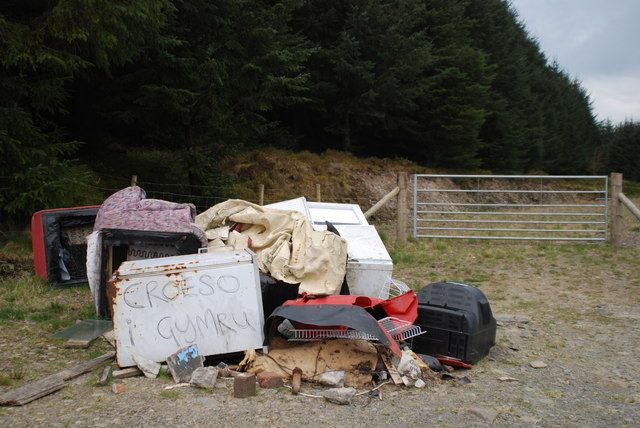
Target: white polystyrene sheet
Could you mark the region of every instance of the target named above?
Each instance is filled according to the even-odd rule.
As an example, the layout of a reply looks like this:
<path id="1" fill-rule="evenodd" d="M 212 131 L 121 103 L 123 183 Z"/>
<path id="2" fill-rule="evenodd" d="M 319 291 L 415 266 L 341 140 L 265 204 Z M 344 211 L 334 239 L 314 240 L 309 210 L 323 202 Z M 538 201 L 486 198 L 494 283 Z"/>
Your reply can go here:
<path id="1" fill-rule="evenodd" d="M 371 261 L 391 262 L 391 258 L 374 225 L 366 225 L 362 226 L 356 225 L 338 225 L 336 228 L 340 234 L 347 242 L 348 260 Z"/>
<path id="2" fill-rule="evenodd" d="M 273 208 L 283 210 L 291 210 L 300 212 L 306 216 L 307 218 L 311 218 L 309 210 L 307 204 L 308 204 L 305 197 L 300 197 L 298 198 L 277 202 L 270 204 L 264 206 L 268 208 Z"/>
<path id="3" fill-rule="evenodd" d="M 359 205 L 355 204 L 324 203 L 320 202 L 307 202 L 308 207 L 313 226 L 317 230 L 325 230 L 326 226 L 325 221 L 328 221 L 335 226 L 342 225 L 369 225 Z"/>
<path id="4" fill-rule="evenodd" d="M 253 254 L 247 251 L 225 253 L 206 253 L 168 258 L 174 262 L 166 265 L 167 258 L 125 262 L 121 266 L 114 282 L 116 289 L 113 316 L 118 364 L 122 367 L 132 366 L 134 354 L 160 363 L 179 349 L 196 343 L 202 355 L 214 355 L 260 348 L 263 344 L 263 313 L 257 263 Z M 123 275 L 122 271 L 133 272 L 129 275 Z"/>

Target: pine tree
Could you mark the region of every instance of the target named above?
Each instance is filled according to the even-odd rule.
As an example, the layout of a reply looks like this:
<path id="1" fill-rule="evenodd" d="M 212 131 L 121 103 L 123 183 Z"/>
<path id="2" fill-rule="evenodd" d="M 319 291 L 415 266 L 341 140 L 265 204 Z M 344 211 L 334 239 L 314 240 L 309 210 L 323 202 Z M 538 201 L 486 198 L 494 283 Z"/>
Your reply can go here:
<path id="1" fill-rule="evenodd" d="M 74 77 L 91 68 L 107 69 L 113 64 L 127 63 L 139 53 L 141 44 L 150 33 L 158 32 L 166 5 L 165 1 L 137 0 L 121 4 L 99 1 L 61 0 L 56 2 L 4 2 L 0 7 L 0 172 L 4 183 L 0 196 L 0 214 L 24 218 L 34 210 L 79 201 L 86 192 L 76 187 L 85 183 L 89 176 L 88 171 L 70 160 L 78 146 L 63 126 L 67 108 L 68 95 L 67 86 Z"/>

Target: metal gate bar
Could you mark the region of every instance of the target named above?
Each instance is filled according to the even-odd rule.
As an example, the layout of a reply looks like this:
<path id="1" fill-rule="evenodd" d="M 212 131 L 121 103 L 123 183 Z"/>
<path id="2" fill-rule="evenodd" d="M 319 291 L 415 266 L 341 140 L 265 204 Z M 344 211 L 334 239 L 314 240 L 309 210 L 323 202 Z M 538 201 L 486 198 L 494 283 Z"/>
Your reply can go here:
<path id="1" fill-rule="evenodd" d="M 607 240 L 608 208 L 608 176 L 491 175 L 428 174 L 413 175 L 413 237 L 476 239 L 600 241 Z M 491 189 L 481 185 L 493 179 Z M 453 234 L 440 234 L 444 231 L 453 231 Z M 573 229 L 573 224 L 582 226 Z M 496 227 L 489 226 L 496 223 Z"/>

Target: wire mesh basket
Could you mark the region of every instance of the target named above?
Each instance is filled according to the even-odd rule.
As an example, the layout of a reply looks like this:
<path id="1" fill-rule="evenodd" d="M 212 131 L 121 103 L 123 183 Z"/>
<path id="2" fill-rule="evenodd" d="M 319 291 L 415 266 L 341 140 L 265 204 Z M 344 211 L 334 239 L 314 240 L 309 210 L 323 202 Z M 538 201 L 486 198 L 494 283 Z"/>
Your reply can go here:
<path id="1" fill-rule="evenodd" d="M 291 329 L 288 331 L 292 336 L 287 340 L 292 341 L 317 341 L 327 339 L 356 339 L 372 341 L 376 341 L 376 338 L 366 333 L 350 329 L 345 330 L 327 329 Z"/>
<path id="2" fill-rule="evenodd" d="M 358 339 L 372 341 L 378 341 L 378 338 L 366 333 L 351 329 L 291 329 L 287 332 L 291 334 L 290 341 L 317 341 L 327 339 Z M 392 317 L 387 317 L 378 321 L 381 326 L 398 342 L 407 340 L 424 333 L 420 326 L 414 325 L 407 321 Z"/>
<path id="3" fill-rule="evenodd" d="M 411 289 L 403 282 L 389 277 L 388 277 L 385 283 L 380 292 L 378 297 L 382 299 L 386 299 L 396 297 L 405 293 Z"/>

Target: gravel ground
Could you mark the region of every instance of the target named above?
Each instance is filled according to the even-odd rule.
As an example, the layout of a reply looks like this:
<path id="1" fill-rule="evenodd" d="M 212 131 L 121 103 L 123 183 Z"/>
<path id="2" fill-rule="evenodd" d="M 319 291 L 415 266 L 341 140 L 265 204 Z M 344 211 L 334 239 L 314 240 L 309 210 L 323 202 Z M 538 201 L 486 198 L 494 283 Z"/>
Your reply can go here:
<path id="1" fill-rule="evenodd" d="M 414 285 L 427 276 L 426 268 L 457 278 L 477 278 L 497 314 L 524 316 L 529 322 L 499 322 L 497 344 L 489 355 L 471 370 L 455 371 L 455 376 L 468 376 L 473 383 L 461 385 L 454 381 L 431 380 L 423 390 L 385 385 L 381 389 L 383 398 L 358 397 L 351 406 L 335 405 L 320 399 L 292 395 L 288 389 L 259 390 L 257 396 L 249 399 L 233 399 L 231 381 L 222 379 L 212 392 L 187 388 L 165 391 L 164 387 L 173 383 L 167 376 L 158 379 L 132 378 L 122 380 L 126 391 L 116 396 L 109 387 L 94 387 L 97 371 L 78 378 L 63 390 L 22 407 L 0 409 L 0 426 L 113 426 L 136 425 L 169 426 L 177 425 L 272 426 L 412 426 L 514 426 L 637 426 L 640 416 L 640 375 L 637 369 L 640 350 L 640 283 L 637 264 L 640 249 L 615 250 L 604 246 L 582 246 L 564 247 L 479 244 L 466 251 L 461 243 L 443 249 L 418 247 L 414 250 L 435 253 L 431 258 L 397 266 L 396 275 Z M 36 378 L 107 350 L 109 346 L 100 339 L 87 350 L 64 350 L 52 347 L 49 340 L 30 333 L 32 326 L 25 322 L 0 330 L 2 353 L 12 348 L 12 355 L 29 361 L 26 370 Z M 547 368 L 533 369 L 529 363 L 535 360 L 545 361 Z M 453 268 L 445 256 L 450 252 L 459 256 Z M 303 391 L 313 393 L 317 385 L 304 383 Z M 518 380 L 509 382 L 499 381 L 504 375 Z M 461 266 L 471 270 L 466 276 Z M 0 392 L 10 388 L 2 385 Z"/>

